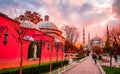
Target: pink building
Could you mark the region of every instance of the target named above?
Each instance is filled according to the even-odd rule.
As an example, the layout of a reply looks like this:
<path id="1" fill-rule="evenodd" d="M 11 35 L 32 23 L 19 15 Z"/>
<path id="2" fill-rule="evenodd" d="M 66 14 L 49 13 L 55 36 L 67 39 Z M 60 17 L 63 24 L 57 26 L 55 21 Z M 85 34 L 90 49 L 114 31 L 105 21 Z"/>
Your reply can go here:
<path id="1" fill-rule="evenodd" d="M 50 59 L 50 50 L 52 50 L 52 57 L 55 61 L 57 59 L 59 60 L 63 58 L 64 56 L 63 48 L 64 44 L 64 38 L 62 36 L 62 32 L 58 30 L 56 26 L 48 21 L 45 23 L 47 21 L 43 21 L 36 25 L 31 22 L 27 20 L 19 22 L 16 21 L 12 19 L 1 13 L 0 14 L 0 62 L 5 61 L 21 60 L 20 59 L 20 55 L 21 47 L 19 41 L 19 37 L 17 30 L 20 31 L 21 31 L 21 29 L 25 31 L 25 34 L 20 36 L 23 36 L 24 41 L 23 52 L 23 59 L 26 60 L 32 59 L 33 60 L 39 58 L 40 50 L 41 48 L 41 60 L 44 61 L 49 61 Z M 45 25 L 51 27 L 42 27 L 45 26 Z M 49 18 L 44 18 L 47 20 L 49 20 Z M 53 27 L 50 26 L 55 26 Z"/>

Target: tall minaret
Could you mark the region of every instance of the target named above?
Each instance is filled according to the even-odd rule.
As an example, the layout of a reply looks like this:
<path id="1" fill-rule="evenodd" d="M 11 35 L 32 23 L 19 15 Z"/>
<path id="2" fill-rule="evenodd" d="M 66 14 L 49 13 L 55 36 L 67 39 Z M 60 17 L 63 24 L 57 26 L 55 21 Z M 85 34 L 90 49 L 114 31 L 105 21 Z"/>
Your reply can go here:
<path id="1" fill-rule="evenodd" d="M 83 46 L 85 46 L 85 30 L 83 26 Z"/>
<path id="2" fill-rule="evenodd" d="M 88 33 L 88 44 L 90 41 L 90 33 Z"/>
<path id="3" fill-rule="evenodd" d="M 91 50 L 90 47 L 90 33 L 88 33 L 88 46 L 89 50 Z"/>

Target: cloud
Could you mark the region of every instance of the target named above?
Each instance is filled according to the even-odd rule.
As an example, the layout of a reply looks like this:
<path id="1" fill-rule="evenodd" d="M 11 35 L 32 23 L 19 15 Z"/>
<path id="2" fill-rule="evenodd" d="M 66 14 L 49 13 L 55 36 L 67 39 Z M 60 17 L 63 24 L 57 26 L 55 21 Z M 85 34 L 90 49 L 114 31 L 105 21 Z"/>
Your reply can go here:
<path id="1" fill-rule="evenodd" d="M 112 6 L 113 12 L 114 13 L 116 14 L 116 18 L 117 16 L 120 20 L 120 0 L 112 0 L 114 1 Z"/>
<path id="2" fill-rule="evenodd" d="M 38 12 L 44 16 L 46 14 L 48 14 L 50 16 L 50 20 L 58 26 L 58 28 L 64 26 L 66 24 L 71 25 L 77 27 L 80 31 L 82 34 L 82 30 L 83 26 L 87 28 L 87 30 L 92 32 L 94 34 L 99 34 L 102 30 L 105 25 L 105 24 L 110 22 L 114 23 L 116 22 L 108 18 L 110 17 L 111 13 L 111 8 L 107 7 L 108 8 L 100 7 L 106 4 L 105 2 L 109 2 L 107 4 L 109 5 L 110 0 L 106 1 L 102 0 L 70 0 L 0 0 L 0 11 L 2 11 L 4 13 L 13 16 L 11 15 L 15 15 L 15 14 L 14 10 L 17 9 L 17 13 L 20 14 L 22 10 L 22 13 L 27 10 L 34 11 Z M 116 6 L 120 6 L 119 5 L 117 1 L 120 1 L 120 0 L 116 0 L 112 6 L 115 7 L 114 14 L 115 12 L 118 16 L 120 9 Z M 95 28 L 95 30 L 101 30 L 99 31 L 90 31 L 94 29 L 92 28 Z M 7 12 L 10 11 L 11 11 L 11 13 Z"/>

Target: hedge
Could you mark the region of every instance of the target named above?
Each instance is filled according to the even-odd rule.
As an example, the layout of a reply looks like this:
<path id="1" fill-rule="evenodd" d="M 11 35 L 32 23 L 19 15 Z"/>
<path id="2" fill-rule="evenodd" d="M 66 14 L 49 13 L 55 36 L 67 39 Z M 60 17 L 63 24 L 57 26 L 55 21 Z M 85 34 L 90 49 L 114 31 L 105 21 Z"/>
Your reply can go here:
<path id="1" fill-rule="evenodd" d="M 39 72 L 39 65 L 37 64 L 33 64 L 35 65 L 25 66 L 23 67 L 22 74 L 38 74 Z M 19 68 L 6 68 L 8 69 L 4 69 L 0 70 L 0 74 L 19 74 Z M 42 63 L 40 66 L 40 74 L 44 74 L 48 72 L 49 72 L 50 68 L 50 63 Z M 60 67 L 61 67 L 61 63 L 63 63 L 63 65 L 67 65 L 68 64 L 68 60 L 66 60 L 62 61 L 52 62 L 52 70 L 54 70 Z"/>
<path id="2" fill-rule="evenodd" d="M 72 57 L 73 61 L 77 61 L 85 57 L 86 56 L 82 56 L 80 57 L 73 58 Z"/>

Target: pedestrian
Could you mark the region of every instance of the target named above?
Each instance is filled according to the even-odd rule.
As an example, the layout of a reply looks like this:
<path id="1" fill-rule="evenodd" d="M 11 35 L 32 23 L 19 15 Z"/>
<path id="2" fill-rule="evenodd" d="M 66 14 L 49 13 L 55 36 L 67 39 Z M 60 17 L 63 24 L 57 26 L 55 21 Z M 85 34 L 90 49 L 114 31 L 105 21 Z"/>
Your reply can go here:
<path id="1" fill-rule="evenodd" d="M 99 53 L 99 60 L 103 59 L 102 58 L 102 57 Z"/>
<path id="2" fill-rule="evenodd" d="M 117 64 L 118 57 L 116 56 L 118 55 L 114 55 L 114 59 Z"/>
<path id="3" fill-rule="evenodd" d="M 97 62 L 96 60 L 97 58 L 97 57 L 96 53 L 93 53 L 92 56 L 92 58 L 96 65 Z"/>
<path id="4" fill-rule="evenodd" d="M 92 58 L 94 61 L 94 54 L 92 54 Z"/>
<path id="5" fill-rule="evenodd" d="M 97 60 L 97 55 L 95 53 L 94 55 L 94 59 L 95 65 L 97 63 L 96 58 Z"/>

